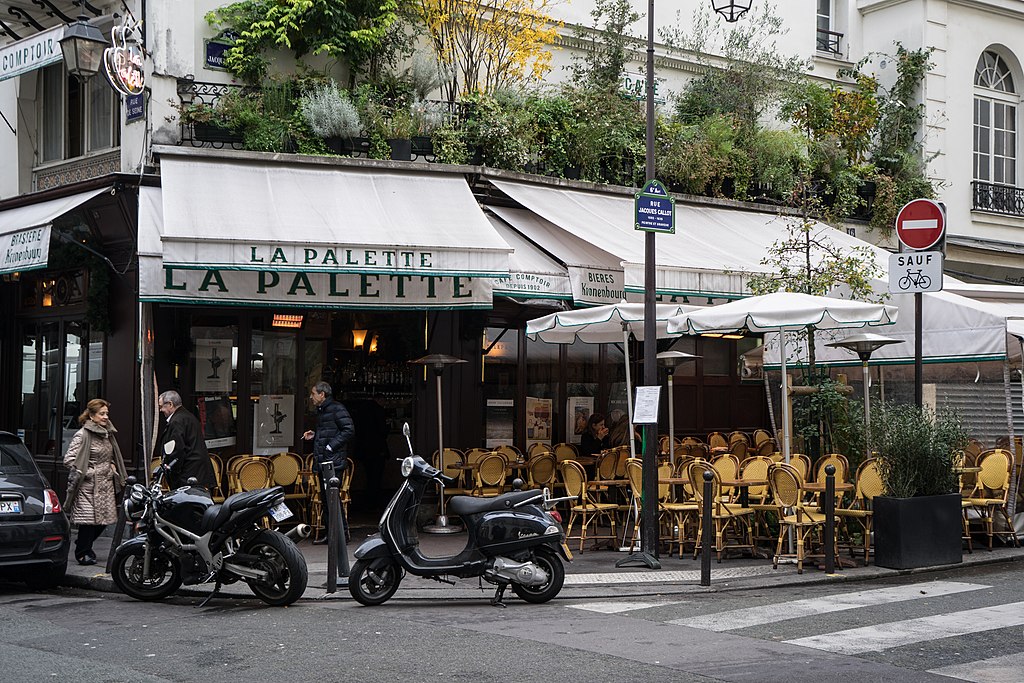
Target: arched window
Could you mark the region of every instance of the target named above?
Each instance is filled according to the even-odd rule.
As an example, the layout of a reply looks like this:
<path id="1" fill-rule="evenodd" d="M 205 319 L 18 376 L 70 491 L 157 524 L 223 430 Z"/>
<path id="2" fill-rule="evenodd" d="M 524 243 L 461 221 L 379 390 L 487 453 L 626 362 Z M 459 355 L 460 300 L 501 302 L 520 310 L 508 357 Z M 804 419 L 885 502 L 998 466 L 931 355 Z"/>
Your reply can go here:
<path id="1" fill-rule="evenodd" d="M 974 180 L 1016 186 L 1017 131 L 1016 116 L 1019 98 L 1015 93 L 1013 78 L 1008 65 L 998 54 L 987 50 L 981 56 L 976 66 L 974 106 Z"/>

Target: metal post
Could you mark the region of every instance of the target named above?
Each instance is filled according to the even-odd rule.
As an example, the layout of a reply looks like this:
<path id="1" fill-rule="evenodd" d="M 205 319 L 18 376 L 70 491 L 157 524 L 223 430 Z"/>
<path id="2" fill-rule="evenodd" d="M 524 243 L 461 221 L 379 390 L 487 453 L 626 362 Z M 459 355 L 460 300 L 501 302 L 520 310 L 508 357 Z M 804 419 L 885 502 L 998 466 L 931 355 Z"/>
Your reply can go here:
<path id="1" fill-rule="evenodd" d="M 668 387 L 668 400 L 669 412 L 668 418 L 669 424 L 669 455 L 674 471 L 675 461 L 674 432 L 674 392 L 673 379 L 675 368 L 669 366 Z"/>
<path id="2" fill-rule="evenodd" d="M 712 537 L 713 533 L 712 508 L 713 486 L 714 474 L 709 470 L 704 470 L 703 477 L 702 523 L 701 572 L 700 586 L 710 586 Z"/>
<path id="3" fill-rule="evenodd" d="M 922 315 L 923 295 L 920 291 L 914 294 L 915 306 L 915 361 L 914 366 L 915 388 L 915 403 L 918 408 L 923 407 L 923 359 L 922 326 L 923 314 Z"/>
<path id="4" fill-rule="evenodd" d="M 824 501 L 822 505 L 822 510 L 825 517 L 825 570 L 827 575 L 833 575 L 835 571 L 835 521 L 834 517 L 835 501 L 835 467 L 830 464 L 825 467 L 826 478 L 825 483 Z"/>
<path id="5" fill-rule="evenodd" d="M 870 433 L 870 391 L 869 387 L 870 381 L 870 374 L 868 360 L 864 359 L 862 363 L 863 390 L 864 396 L 864 438 L 865 458 L 871 458 Z"/>
<path id="6" fill-rule="evenodd" d="M 117 519 L 106 563 L 105 570 L 107 574 L 111 573 L 115 551 L 121 543 L 123 538 L 124 527 L 128 522 L 125 512 L 123 502 L 123 497 L 127 492 L 137 481 L 136 477 L 130 475 L 126 480 L 125 487 L 122 493 L 122 500 L 118 501 L 117 510 Z"/>

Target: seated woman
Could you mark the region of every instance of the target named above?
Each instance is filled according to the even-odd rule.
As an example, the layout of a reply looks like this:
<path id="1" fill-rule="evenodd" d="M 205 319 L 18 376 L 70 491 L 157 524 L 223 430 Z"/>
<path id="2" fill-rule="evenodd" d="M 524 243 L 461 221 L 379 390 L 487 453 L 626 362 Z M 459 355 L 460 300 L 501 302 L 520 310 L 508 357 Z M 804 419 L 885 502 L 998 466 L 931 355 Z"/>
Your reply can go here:
<path id="1" fill-rule="evenodd" d="M 600 413 L 592 413 L 589 418 L 578 449 L 579 454 L 583 456 L 592 456 L 597 455 L 600 451 L 609 447 L 609 430 L 606 425 L 604 415 Z"/>

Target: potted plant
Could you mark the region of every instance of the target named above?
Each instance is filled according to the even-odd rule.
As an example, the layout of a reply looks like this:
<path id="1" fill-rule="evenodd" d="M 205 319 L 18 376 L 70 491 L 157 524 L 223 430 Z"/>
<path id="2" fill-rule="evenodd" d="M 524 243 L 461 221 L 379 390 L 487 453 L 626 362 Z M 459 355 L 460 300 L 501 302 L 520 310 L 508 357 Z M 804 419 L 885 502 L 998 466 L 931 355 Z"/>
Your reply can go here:
<path id="1" fill-rule="evenodd" d="M 194 100 L 190 102 L 170 102 L 178 113 L 178 119 L 181 124 L 190 128 L 193 141 L 227 144 L 243 142 L 243 137 L 241 133 L 232 129 L 231 124 L 220 107 L 201 101 Z M 174 120 L 168 117 L 169 122 Z"/>
<path id="2" fill-rule="evenodd" d="M 338 154 L 351 154 L 355 148 L 354 140 L 359 136 L 362 126 L 357 108 L 344 91 L 339 90 L 335 83 L 329 82 L 317 86 L 300 98 L 299 107 L 304 121 L 314 133 L 324 139 L 328 149 Z"/>
<path id="3" fill-rule="evenodd" d="M 412 161 L 412 137 L 415 126 L 413 115 L 409 109 L 395 108 L 381 121 L 381 134 L 390 148 L 390 156 L 391 160 Z"/>
<path id="4" fill-rule="evenodd" d="M 434 101 L 420 100 L 412 104 L 410 109 L 413 127 L 411 140 L 412 148 L 412 153 L 418 156 L 433 156 L 434 152 L 432 135 L 444 125 L 447 111 L 443 103 Z"/>
<path id="5" fill-rule="evenodd" d="M 887 405 L 872 414 L 872 447 L 877 451 L 879 467 L 886 494 L 873 499 L 875 562 L 878 566 L 901 569 L 957 563 L 962 560 L 962 510 L 958 479 L 956 453 L 966 445 L 968 438 L 957 416 L 951 413 L 937 413 L 912 405 Z"/>

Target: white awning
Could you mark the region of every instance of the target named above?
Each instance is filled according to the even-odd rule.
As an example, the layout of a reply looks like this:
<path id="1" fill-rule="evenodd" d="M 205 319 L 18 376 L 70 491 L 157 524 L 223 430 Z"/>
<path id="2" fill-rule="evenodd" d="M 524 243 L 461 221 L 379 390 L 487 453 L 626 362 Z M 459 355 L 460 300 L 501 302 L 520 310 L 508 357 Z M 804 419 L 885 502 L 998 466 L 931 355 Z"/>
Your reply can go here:
<path id="1" fill-rule="evenodd" d="M 147 300 L 177 300 L 275 305 L 392 308 L 478 308 L 491 306 L 494 278 L 508 278 L 510 248 L 489 223 L 461 175 L 236 158 L 176 155 L 174 149 L 161 152 L 162 189 L 158 200 L 146 193 L 140 197 L 140 253 L 160 257 L 160 270 L 145 272 L 140 296 Z"/>
<path id="2" fill-rule="evenodd" d="M 99 189 L 10 209 L 0 212 L 0 274 L 45 268 L 47 264 L 50 238 L 50 229 L 54 220 L 66 213 L 70 212 L 96 196 L 109 191 L 110 186 Z"/>
<path id="3" fill-rule="evenodd" d="M 572 300 L 572 294 L 568 273 L 566 268 L 510 227 L 498 217 L 488 214 L 488 219 L 499 235 L 514 250 L 509 258 L 509 276 L 495 281 L 494 294 L 519 299 L 547 299 Z"/>
<path id="4" fill-rule="evenodd" d="M 736 297 L 748 294 L 744 273 L 767 272 L 767 267 L 761 264 L 771 246 L 789 236 L 787 220 L 798 220 L 765 213 L 676 202 L 675 234 L 658 234 L 656 241 L 656 289 L 659 294 L 671 296 L 698 295 Z M 644 287 L 645 267 L 645 233 L 634 229 L 634 199 L 633 195 L 593 192 L 489 178 L 497 188 L 548 222 L 581 240 L 594 242 L 623 262 L 626 292 L 641 293 Z M 867 247 L 874 251 L 880 267 L 886 270 L 889 253 L 821 223 L 831 241 L 841 247 Z"/>
<path id="5" fill-rule="evenodd" d="M 626 298 L 622 259 L 590 241 L 576 236 L 528 210 L 493 206 L 488 208 L 525 238 L 557 259 L 567 269 L 573 302 L 580 305 L 598 305 L 618 303 Z"/>

